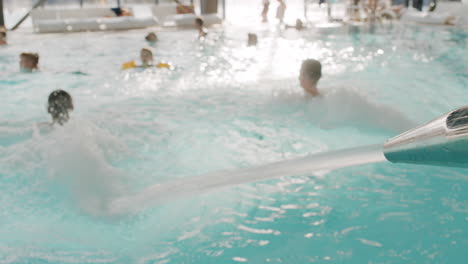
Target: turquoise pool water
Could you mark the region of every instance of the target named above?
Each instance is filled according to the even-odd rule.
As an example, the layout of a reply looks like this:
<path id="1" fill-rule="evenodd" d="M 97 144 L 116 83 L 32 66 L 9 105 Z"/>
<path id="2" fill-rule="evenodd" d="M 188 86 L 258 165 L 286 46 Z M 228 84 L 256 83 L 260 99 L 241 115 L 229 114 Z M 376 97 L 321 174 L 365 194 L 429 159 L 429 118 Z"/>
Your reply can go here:
<path id="1" fill-rule="evenodd" d="M 373 35 L 366 29 L 351 28 L 315 30 L 299 33 L 268 27 L 243 28 L 230 26 L 214 29 L 209 39 L 200 43 L 193 31 L 163 31 L 159 33 L 160 42 L 153 47 L 157 60 L 171 61 L 176 70 L 120 71 L 123 62 L 138 58 L 139 49 L 147 45 L 143 39 L 146 31 L 44 35 L 14 33 L 8 38 L 11 45 L 0 49 L 0 95 L 2 106 L 0 113 L 0 263 L 387 263 L 463 263 L 468 257 L 468 170 L 384 163 L 314 173 L 243 185 L 191 197 L 183 197 L 133 212 L 114 214 L 108 207 L 116 198 L 140 194 L 147 186 L 195 177 L 213 171 L 244 168 L 331 150 L 380 143 L 414 125 L 421 124 L 455 108 L 466 105 L 468 82 L 468 31 L 460 29 L 416 27 L 396 25 L 377 28 Z M 70 123 L 49 133 L 41 133 L 34 124 L 48 120 L 45 105 L 48 94 L 55 89 L 67 89 L 75 99 L 75 109 Z M 319 84 L 326 97 L 316 100 L 304 99 L 297 77 L 301 60 L 311 57 L 323 61 L 324 78 Z M 41 71 L 33 74 L 18 74 L 18 54 L 23 51 L 39 51 Z M 261 39 L 257 48 L 245 48 L 247 31 L 256 31 Z"/>

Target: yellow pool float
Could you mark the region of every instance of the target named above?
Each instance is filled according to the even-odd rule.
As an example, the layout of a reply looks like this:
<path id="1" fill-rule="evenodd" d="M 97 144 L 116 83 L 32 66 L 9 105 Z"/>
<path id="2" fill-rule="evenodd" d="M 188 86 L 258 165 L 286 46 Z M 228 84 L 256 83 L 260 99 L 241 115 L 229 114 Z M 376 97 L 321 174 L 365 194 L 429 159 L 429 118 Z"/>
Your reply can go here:
<path id="1" fill-rule="evenodd" d="M 123 64 L 122 65 L 122 70 L 124 70 L 141 67 L 143 66 L 138 66 L 135 61 L 130 61 Z M 153 67 L 160 68 L 172 69 L 173 68 L 172 65 L 166 62 L 159 62 L 159 63 L 153 66 Z"/>
<path id="2" fill-rule="evenodd" d="M 136 62 L 134 61 L 129 61 L 131 62 L 127 62 L 123 64 L 122 65 L 122 70 L 128 70 L 126 69 L 136 68 L 137 66 Z"/>
<path id="3" fill-rule="evenodd" d="M 161 62 L 157 64 L 156 67 L 159 68 L 165 68 L 170 69 L 171 67 L 172 66 L 168 63 L 165 62 Z"/>

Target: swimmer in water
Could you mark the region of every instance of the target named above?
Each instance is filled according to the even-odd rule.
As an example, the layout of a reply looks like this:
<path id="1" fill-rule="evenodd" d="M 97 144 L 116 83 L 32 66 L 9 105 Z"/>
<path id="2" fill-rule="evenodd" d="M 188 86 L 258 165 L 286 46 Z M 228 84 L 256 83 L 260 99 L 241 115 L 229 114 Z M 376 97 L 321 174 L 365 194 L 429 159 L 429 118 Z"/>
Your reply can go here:
<path id="1" fill-rule="evenodd" d="M 142 62 L 142 66 L 140 67 L 146 68 L 154 66 L 153 63 L 153 54 L 151 50 L 152 49 L 147 48 L 143 48 L 140 52 L 140 58 Z"/>
<path id="2" fill-rule="evenodd" d="M 38 70 L 39 56 L 37 53 L 21 53 L 20 56 L 20 71 L 25 72 L 33 72 L 37 70 Z"/>
<path id="3" fill-rule="evenodd" d="M 142 48 L 140 52 L 141 65 L 137 65 L 135 61 L 131 61 L 127 62 L 122 65 L 122 69 L 124 70 L 136 68 L 141 68 L 145 69 L 154 67 L 157 68 L 161 68 L 174 69 L 174 67 L 168 62 L 160 61 L 159 63 L 155 64 L 154 63 L 153 53 L 151 49 L 149 48 Z"/>
<path id="4" fill-rule="evenodd" d="M 147 41 L 152 44 L 156 43 L 158 39 L 157 35 L 153 32 L 151 32 L 145 37 L 146 41 Z"/>
<path id="5" fill-rule="evenodd" d="M 299 80 L 302 87 L 307 94 L 315 97 L 321 95 L 317 88 L 317 84 L 320 79 L 322 75 L 321 70 L 322 67 L 320 61 L 313 59 L 308 59 L 303 62 L 301 66 Z"/>
<path id="6" fill-rule="evenodd" d="M 256 34 L 252 33 L 248 33 L 248 42 L 247 46 L 256 46 L 258 42 L 258 38 Z"/>
<path id="7" fill-rule="evenodd" d="M 289 28 L 294 28 L 299 31 L 303 30 L 305 27 L 301 19 L 296 19 L 296 21 L 295 25 L 288 25 L 284 26 L 288 29 Z"/>
<path id="8" fill-rule="evenodd" d="M 0 30 L 0 46 L 3 45 L 7 45 L 7 37 L 6 32 L 1 29 Z"/>
<path id="9" fill-rule="evenodd" d="M 296 30 L 297 30 L 299 31 L 304 29 L 305 28 L 303 23 L 301 19 L 296 19 L 296 23 L 295 26 Z"/>
<path id="10" fill-rule="evenodd" d="M 322 76 L 322 67 L 320 61 L 313 59 L 308 59 L 303 61 L 300 72 L 299 81 L 307 97 L 320 98 L 322 109 L 327 113 L 320 118 L 320 127 L 329 128 L 345 125 L 350 125 L 360 127 L 362 123 L 366 126 L 400 133 L 417 125 L 409 119 L 397 109 L 393 107 L 375 103 L 364 96 L 350 89 L 338 89 L 331 93 L 327 94 L 319 92 L 317 85 Z"/>
<path id="11" fill-rule="evenodd" d="M 66 91 L 62 90 L 54 90 L 49 96 L 48 101 L 47 112 L 51 115 L 52 119 L 52 123 L 50 125 L 58 124 L 61 125 L 65 124 L 69 119 L 69 111 L 72 111 L 74 109 L 72 97 Z"/>
<path id="12" fill-rule="evenodd" d="M 207 34 L 207 33 L 204 27 L 204 22 L 202 18 L 196 18 L 195 21 L 195 26 L 196 28 L 199 32 L 199 38 L 205 37 Z"/>

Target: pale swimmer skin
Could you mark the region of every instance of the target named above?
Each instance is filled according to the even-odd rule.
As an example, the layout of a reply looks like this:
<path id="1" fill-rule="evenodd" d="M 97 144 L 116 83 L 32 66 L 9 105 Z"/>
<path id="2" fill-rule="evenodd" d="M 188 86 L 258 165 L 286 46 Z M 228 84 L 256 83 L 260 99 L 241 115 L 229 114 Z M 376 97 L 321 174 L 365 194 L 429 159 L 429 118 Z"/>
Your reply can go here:
<path id="1" fill-rule="evenodd" d="M 153 52 L 148 48 L 143 48 L 140 52 L 140 57 L 142 64 L 142 66 L 143 68 L 152 67 L 154 62 L 153 56 Z"/>
<path id="2" fill-rule="evenodd" d="M 306 95 L 314 97 L 321 95 L 318 90 L 317 85 L 322 75 L 322 67 L 321 63 L 317 60 L 313 59 L 304 60 L 301 66 L 299 77 L 300 84 L 306 94 Z"/>
<path id="3" fill-rule="evenodd" d="M 155 44 L 158 41 L 158 37 L 157 37 L 156 33 L 152 32 L 150 32 L 145 38 L 146 41 L 151 44 Z"/>
<path id="4" fill-rule="evenodd" d="M 37 53 L 25 52 L 20 54 L 20 70 L 21 72 L 30 73 L 38 70 L 39 59 L 39 55 Z"/>
<path id="5" fill-rule="evenodd" d="M 300 31 L 306 28 L 304 25 L 303 21 L 302 20 L 298 18 L 297 20 L 296 18 L 296 22 L 295 25 L 285 25 L 285 27 L 286 29 L 293 28 L 299 31 Z"/>
<path id="6" fill-rule="evenodd" d="M 142 64 L 141 65 L 137 65 L 135 61 L 130 61 L 123 64 L 122 65 L 122 70 L 126 70 L 130 69 L 139 68 L 145 69 L 154 67 L 157 68 L 164 68 L 168 69 L 173 70 L 174 68 L 170 63 L 162 61 L 156 64 L 154 62 L 154 58 L 153 53 L 151 48 L 142 48 L 140 52 L 140 59 Z"/>
<path id="7" fill-rule="evenodd" d="M 0 29 L 0 46 L 9 44 L 7 42 L 7 36 L 5 31 L 3 30 L 5 29 Z"/>
<path id="8" fill-rule="evenodd" d="M 195 21 L 195 26 L 198 31 L 200 39 L 206 37 L 208 33 L 204 27 L 204 20 L 201 18 L 196 18 Z"/>
<path id="9" fill-rule="evenodd" d="M 248 41 L 247 46 L 257 46 L 258 42 L 258 36 L 256 34 L 252 33 L 248 33 Z"/>
<path id="10" fill-rule="evenodd" d="M 123 64 L 122 67 L 123 70 L 135 68 L 147 68 L 154 67 L 154 62 L 153 53 L 151 49 L 149 48 L 142 48 L 140 51 L 140 55 L 141 65 L 137 65 L 135 61 L 130 61 Z"/>
<path id="11" fill-rule="evenodd" d="M 20 54 L 19 66 L 20 72 L 25 73 L 29 73 L 38 72 L 39 70 L 39 61 L 40 57 L 38 53 L 30 52 L 24 52 Z M 68 72 L 74 75 L 79 75 L 84 76 L 89 75 L 88 73 L 78 70 L 76 71 Z M 54 73 L 59 74 L 64 73 L 64 71 L 54 71 Z"/>

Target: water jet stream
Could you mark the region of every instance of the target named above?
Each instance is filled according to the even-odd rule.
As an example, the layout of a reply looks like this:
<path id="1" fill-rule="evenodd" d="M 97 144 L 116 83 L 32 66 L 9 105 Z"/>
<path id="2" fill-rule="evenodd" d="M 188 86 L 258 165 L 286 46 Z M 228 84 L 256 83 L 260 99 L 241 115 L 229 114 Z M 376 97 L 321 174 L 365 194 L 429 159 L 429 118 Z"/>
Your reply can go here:
<path id="1" fill-rule="evenodd" d="M 241 169 L 233 171 L 217 172 L 178 180 L 166 183 L 156 184 L 147 188 L 138 194 L 131 196 L 124 196 L 113 201 L 110 209 L 112 214 L 120 214 L 145 208 L 168 202 L 177 198 L 197 195 L 241 184 L 256 182 L 287 176 L 310 174 L 317 171 L 324 170 L 328 170 L 366 164 L 386 161 L 382 151 L 382 145 L 369 145 L 371 146 L 360 147 L 315 154 L 300 158 L 278 162 L 252 168 Z"/>
<path id="2" fill-rule="evenodd" d="M 335 169 L 372 163 L 382 162 L 387 160 L 394 163 L 403 163 L 455 167 L 468 167 L 468 107 L 463 107 L 450 112 L 424 125 L 417 127 L 387 141 L 384 145 L 373 145 L 315 154 L 304 157 L 270 164 L 257 167 L 225 172 L 218 172 L 150 186 L 141 192 L 131 196 L 123 196 L 111 202 L 109 209 L 111 214 L 120 214 L 137 211 L 144 208 L 167 202 L 180 197 L 196 195 L 236 185 L 278 178 L 288 176 L 310 174 L 317 171 Z"/>

